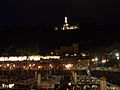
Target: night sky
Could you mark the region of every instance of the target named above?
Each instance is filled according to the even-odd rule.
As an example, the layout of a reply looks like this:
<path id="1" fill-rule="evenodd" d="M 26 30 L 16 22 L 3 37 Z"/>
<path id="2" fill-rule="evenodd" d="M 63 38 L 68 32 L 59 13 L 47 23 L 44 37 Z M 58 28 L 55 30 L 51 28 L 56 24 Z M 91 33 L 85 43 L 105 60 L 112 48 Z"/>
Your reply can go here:
<path id="1" fill-rule="evenodd" d="M 0 3 L 1 3 L 0 8 L 0 26 L 6 25 L 13 26 L 29 26 L 39 24 L 58 24 L 63 22 L 63 20 L 64 16 L 68 16 L 72 21 L 72 22 L 76 22 L 87 23 L 94 22 L 98 24 L 120 24 L 120 14 L 119 10 L 120 10 L 119 0 L 1 0 Z"/>
<path id="2" fill-rule="evenodd" d="M 0 3 L 0 29 L 2 37 L 2 41 L 7 43 L 8 44 L 12 42 L 18 42 L 23 41 L 25 42 L 29 40 L 33 40 L 33 41 L 38 39 L 41 45 L 45 46 L 45 44 L 48 48 L 48 45 L 57 45 L 61 43 L 79 42 L 82 40 L 93 40 L 97 39 L 96 41 L 102 40 L 103 41 L 111 41 L 116 40 L 120 38 L 119 35 L 118 31 L 114 31 L 119 29 L 120 21 L 120 9 L 119 0 L 1 0 Z M 63 24 L 64 18 L 65 15 L 69 18 L 69 22 L 75 24 L 75 23 L 79 23 L 81 27 L 79 32 L 61 32 L 63 33 L 55 32 L 50 32 L 49 30 L 50 28 L 55 26 L 56 25 Z"/>

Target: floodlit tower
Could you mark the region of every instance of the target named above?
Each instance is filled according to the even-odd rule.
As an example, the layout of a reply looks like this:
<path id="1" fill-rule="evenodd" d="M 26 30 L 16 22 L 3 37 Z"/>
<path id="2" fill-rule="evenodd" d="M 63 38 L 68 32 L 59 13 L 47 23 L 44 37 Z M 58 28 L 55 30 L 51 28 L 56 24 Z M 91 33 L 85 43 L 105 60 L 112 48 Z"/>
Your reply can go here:
<path id="1" fill-rule="evenodd" d="M 65 18 L 65 21 L 64 21 L 66 25 L 68 23 L 67 18 L 66 16 Z"/>
<path id="2" fill-rule="evenodd" d="M 68 21 L 67 17 L 65 17 L 65 21 L 64 22 L 66 27 L 70 26 L 69 25 L 67 19 Z"/>
<path id="3" fill-rule="evenodd" d="M 75 30 L 79 29 L 79 26 L 77 25 L 71 25 L 71 27 L 68 23 L 68 19 L 65 15 L 64 19 L 64 23 L 62 27 L 60 27 L 60 29 L 57 27 L 55 27 L 55 30 Z"/>
<path id="4" fill-rule="evenodd" d="M 68 25 L 67 17 L 65 17 L 63 28 L 63 30 L 65 30 L 69 28 L 69 23 Z"/>

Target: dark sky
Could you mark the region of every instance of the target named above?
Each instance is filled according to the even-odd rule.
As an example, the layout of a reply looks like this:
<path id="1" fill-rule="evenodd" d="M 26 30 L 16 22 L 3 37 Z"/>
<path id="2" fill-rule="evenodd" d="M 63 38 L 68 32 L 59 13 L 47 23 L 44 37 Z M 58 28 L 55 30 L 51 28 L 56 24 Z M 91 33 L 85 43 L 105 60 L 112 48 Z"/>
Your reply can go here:
<path id="1" fill-rule="evenodd" d="M 2 27 L 7 25 L 10 26 L 29 26 L 43 24 L 48 24 L 52 25 L 53 24 L 58 24 L 63 22 L 64 16 L 68 16 L 72 22 L 74 22 L 89 23 L 94 22 L 98 24 L 120 24 L 120 9 L 119 0 L 1 0 L 0 3 L 0 26 Z"/>
<path id="2" fill-rule="evenodd" d="M 120 41 L 119 32 L 114 32 L 114 30 L 118 27 L 120 28 L 119 26 L 120 22 L 120 5 L 119 0 L 0 0 L 0 29 L 4 29 L 0 30 L 0 39 L 1 43 L 0 44 L 7 45 L 11 43 L 19 43 L 23 42 L 39 40 L 37 41 L 40 42 L 41 46 L 46 47 L 60 45 L 60 43 L 65 43 L 67 44 L 75 42 L 79 42 L 82 40 L 93 40 L 97 39 L 96 41 L 102 40 L 103 42 L 112 41 L 119 39 Z M 79 23 L 81 27 L 83 26 L 84 27 L 79 29 L 81 30 L 78 32 L 72 33 L 74 32 L 69 33 L 67 32 L 63 33 L 55 32 L 56 33 L 50 32 L 42 32 L 46 29 L 38 26 L 50 25 L 51 26 L 62 24 L 64 19 L 64 16 L 68 16 L 70 24 L 71 23 Z M 96 25 L 103 25 L 103 26 L 103 27 L 94 27 Z M 4 28 L 8 28 L 5 32 Z M 104 27 L 104 26 L 105 25 L 107 24 L 109 25 Z M 92 26 L 91 22 L 92 23 L 94 24 Z M 4 32 L 2 33 L 1 33 L 2 30 Z M 113 25 L 117 25 L 117 27 L 115 26 Z M 107 28 L 107 31 L 103 31 L 106 30 Z M 112 30 L 112 32 L 109 31 Z M 82 24 L 87 24 L 85 25 Z"/>

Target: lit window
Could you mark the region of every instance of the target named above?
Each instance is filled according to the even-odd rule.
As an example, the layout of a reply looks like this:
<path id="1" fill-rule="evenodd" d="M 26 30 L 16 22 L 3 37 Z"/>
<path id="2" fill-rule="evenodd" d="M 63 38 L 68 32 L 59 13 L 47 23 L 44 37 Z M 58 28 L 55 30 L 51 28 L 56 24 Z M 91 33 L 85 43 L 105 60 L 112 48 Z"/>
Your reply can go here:
<path id="1" fill-rule="evenodd" d="M 90 60 L 93 62 L 96 60 L 94 59 Z"/>
<path id="2" fill-rule="evenodd" d="M 66 70 L 70 70 L 73 66 L 73 64 L 69 64 L 65 65 Z"/>
<path id="3" fill-rule="evenodd" d="M 77 60 L 80 62 L 81 62 L 81 60 Z"/>
<path id="4" fill-rule="evenodd" d="M 12 66 L 15 67 L 15 64 Z"/>
<path id="5" fill-rule="evenodd" d="M 119 53 L 116 53 L 117 58 L 119 55 Z"/>
<path id="6" fill-rule="evenodd" d="M 38 69 L 42 68 L 42 66 L 38 66 Z"/>
<path id="7" fill-rule="evenodd" d="M 53 52 L 50 53 L 53 54 Z"/>
<path id="8" fill-rule="evenodd" d="M 74 54 L 74 56 L 77 56 L 77 54 Z"/>
<path id="9" fill-rule="evenodd" d="M 11 66 L 9 65 L 11 64 L 7 64 L 7 67 Z"/>
<path id="10" fill-rule="evenodd" d="M 30 67 L 33 65 L 29 64 L 29 68 Z"/>
<path id="11" fill-rule="evenodd" d="M 35 66 L 35 64 L 31 65 L 34 66 Z"/>
<path id="12" fill-rule="evenodd" d="M 107 60 L 102 60 L 102 63 L 106 63 Z"/>
<path id="13" fill-rule="evenodd" d="M 88 56 L 86 54 L 82 53 L 83 58 L 84 56 Z"/>
<path id="14" fill-rule="evenodd" d="M 65 54 L 65 56 L 69 56 L 69 54 Z"/>
<path id="15" fill-rule="evenodd" d="M 98 58 L 96 56 L 95 60 L 98 61 Z"/>

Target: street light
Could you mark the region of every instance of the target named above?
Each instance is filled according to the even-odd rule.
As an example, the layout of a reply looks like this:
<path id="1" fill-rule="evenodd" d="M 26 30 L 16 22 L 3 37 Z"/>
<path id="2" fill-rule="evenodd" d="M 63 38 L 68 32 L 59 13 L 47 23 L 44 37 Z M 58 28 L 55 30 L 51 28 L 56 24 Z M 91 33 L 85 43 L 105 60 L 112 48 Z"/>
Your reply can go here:
<path id="1" fill-rule="evenodd" d="M 114 54 L 118 57 L 119 55 L 119 53 Z"/>
<path id="2" fill-rule="evenodd" d="M 98 58 L 96 56 L 95 61 L 98 61 Z"/>
<path id="3" fill-rule="evenodd" d="M 114 54 L 116 55 L 118 61 L 120 59 L 119 54 L 119 53 Z"/>
<path id="4" fill-rule="evenodd" d="M 95 57 L 95 63 L 94 63 L 97 68 L 98 61 L 98 57 Z"/>
<path id="5" fill-rule="evenodd" d="M 117 61 L 118 59 L 119 61 L 120 57 L 117 57 Z"/>
<path id="6" fill-rule="evenodd" d="M 101 62 L 105 64 L 107 61 L 108 60 L 102 60 Z"/>

